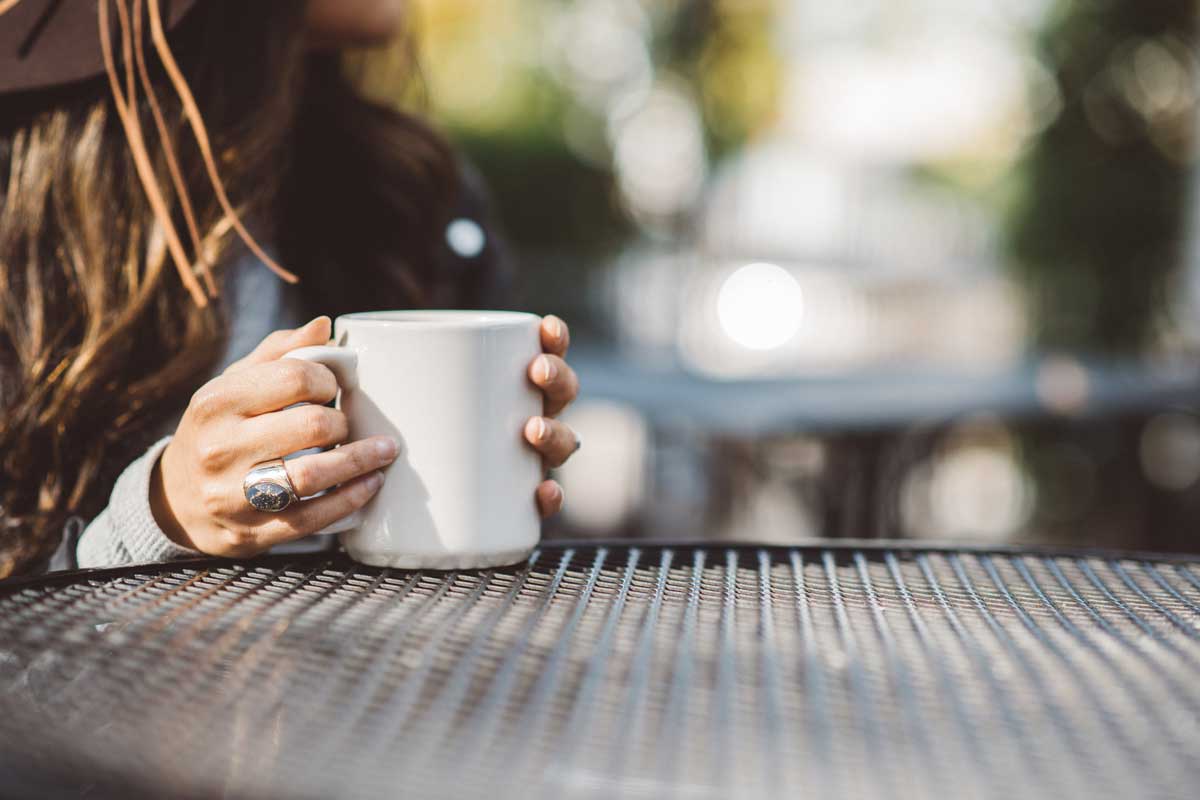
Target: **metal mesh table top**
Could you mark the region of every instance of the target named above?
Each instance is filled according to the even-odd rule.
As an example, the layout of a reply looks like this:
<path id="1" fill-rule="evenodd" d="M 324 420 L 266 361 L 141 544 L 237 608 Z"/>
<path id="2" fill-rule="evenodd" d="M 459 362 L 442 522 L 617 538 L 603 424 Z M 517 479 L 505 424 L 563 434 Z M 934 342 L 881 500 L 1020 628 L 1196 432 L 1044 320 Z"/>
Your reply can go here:
<path id="1" fill-rule="evenodd" d="M 773 548 L 709 546 L 610 546 L 546 546 L 526 564 L 505 569 L 443 573 L 380 570 L 326 555 L 155 565 L 0 585 L 0 792 L 23 786 L 46 796 L 87 788 L 90 796 L 365 797 L 780 797 L 812 792 L 821 797 L 1195 798 L 1200 790 L 1200 563 L 1185 558 L 914 549 L 883 546 Z"/>

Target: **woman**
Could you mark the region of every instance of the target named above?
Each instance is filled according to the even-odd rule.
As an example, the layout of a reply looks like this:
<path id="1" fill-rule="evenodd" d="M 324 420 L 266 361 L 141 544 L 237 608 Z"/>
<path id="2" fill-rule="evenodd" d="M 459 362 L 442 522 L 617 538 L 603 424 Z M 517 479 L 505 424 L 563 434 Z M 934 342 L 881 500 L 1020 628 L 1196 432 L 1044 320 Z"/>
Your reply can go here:
<path id="1" fill-rule="evenodd" d="M 326 406 L 337 386 L 325 366 L 280 358 L 288 350 L 329 340 L 329 316 L 353 310 L 491 304 L 500 279 L 494 246 L 456 254 L 443 235 L 452 218 L 478 216 L 453 157 L 443 142 L 417 119 L 366 102 L 345 78 L 337 48 L 382 42 L 398 34 L 404 0 L 174 0 L 99 0 L 96 4 L 53 0 L 0 0 L 0 150 L 0 576 L 43 568 L 70 522 L 91 520 L 77 547 L 81 566 L 195 555 L 247 556 L 308 535 L 364 505 L 382 484 L 382 469 L 396 456 L 395 443 L 381 437 L 350 442 L 343 414 Z M 564 360 L 569 334 L 561 320 L 547 316 L 541 329 L 545 353 L 530 365 L 529 378 L 546 393 L 546 416 L 530 420 L 524 434 L 550 467 L 560 464 L 579 446 L 572 431 L 553 417 L 576 395 L 578 383 Z M 342 446 L 288 461 L 289 476 L 301 496 L 338 488 L 272 516 L 249 507 L 241 480 L 254 465 L 298 449 Z M 562 489 L 547 480 L 535 492 L 543 515 L 558 511 Z"/>

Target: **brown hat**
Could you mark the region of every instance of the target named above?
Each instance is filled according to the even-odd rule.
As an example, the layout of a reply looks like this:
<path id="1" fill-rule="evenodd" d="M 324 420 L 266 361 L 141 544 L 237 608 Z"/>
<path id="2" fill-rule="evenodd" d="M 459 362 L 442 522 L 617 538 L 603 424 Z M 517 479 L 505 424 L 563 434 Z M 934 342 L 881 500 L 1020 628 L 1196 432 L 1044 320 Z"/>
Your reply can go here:
<path id="1" fill-rule="evenodd" d="M 98 4 L 95 0 L 15 0 L 0 0 L 0 94 L 56 86 L 102 75 L 105 70 L 99 37 Z M 196 0 L 161 0 L 163 22 L 168 29 L 174 27 L 195 4 Z"/>

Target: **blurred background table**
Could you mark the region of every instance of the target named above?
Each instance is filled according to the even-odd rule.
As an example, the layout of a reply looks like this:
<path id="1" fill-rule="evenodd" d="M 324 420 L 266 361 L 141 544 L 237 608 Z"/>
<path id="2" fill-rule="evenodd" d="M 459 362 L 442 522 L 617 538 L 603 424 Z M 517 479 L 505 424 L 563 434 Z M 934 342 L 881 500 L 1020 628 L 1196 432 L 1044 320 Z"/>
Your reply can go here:
<path id="1" fill-rule="evenodd" d="M 642 364 L 610 351 L 582 349 L 573 358 L 585 390 L 580 411 L 568 415 L 588 445 L 560 474 L 572 499 L 558 530 L 564 535 L 690 536 L 699 531 L 728 538 L 766 530 L 782 544 L 804 537 L 894 538 L 907 536 L 998 541 L 1006 538 L 1194 550 L 1189 524 L 1197 502 L 1189 489 L 1200 475 L 1200 429 L 1192 415 L 1200 401 L 1200 371 L 1181 363 L 1151 365 L 1138 361 L 1084 361 L 1060 355 L 1020 361 L 1005 369 L 876 369 L 812 378 L 717 379 L 676 365 Z"/>

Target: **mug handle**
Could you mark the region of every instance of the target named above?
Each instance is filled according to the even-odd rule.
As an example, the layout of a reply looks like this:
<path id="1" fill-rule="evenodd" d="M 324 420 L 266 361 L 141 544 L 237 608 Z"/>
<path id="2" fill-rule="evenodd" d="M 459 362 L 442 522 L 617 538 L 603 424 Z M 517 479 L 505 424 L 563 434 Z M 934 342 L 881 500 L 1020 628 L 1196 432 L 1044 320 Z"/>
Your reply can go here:
<path id="1" fill-rule="evenodd" d="M 357 373 L 357 353 L 350 348 L 331 345 L 301 347 L 288 353 L 284 357 L 309 361 L 323 364 L 333 372 L 342 392 L 346 392 L 352 390 L 358 386 Z"/>
<path id="2" fill-rule="evenodd" d="M 344 347 L 326 345 L 304 347 L 287 353 L 284 357 L 309 361 L 322 364 L 333 372 L 342 395 L 358 387 L 357 370 L 357 354 L 354 350 Z M 315 534 L 320 535 L 339 533 L 359 527 L 362 523 L 362 512 L 359 510 L 333 523 Z"/>

